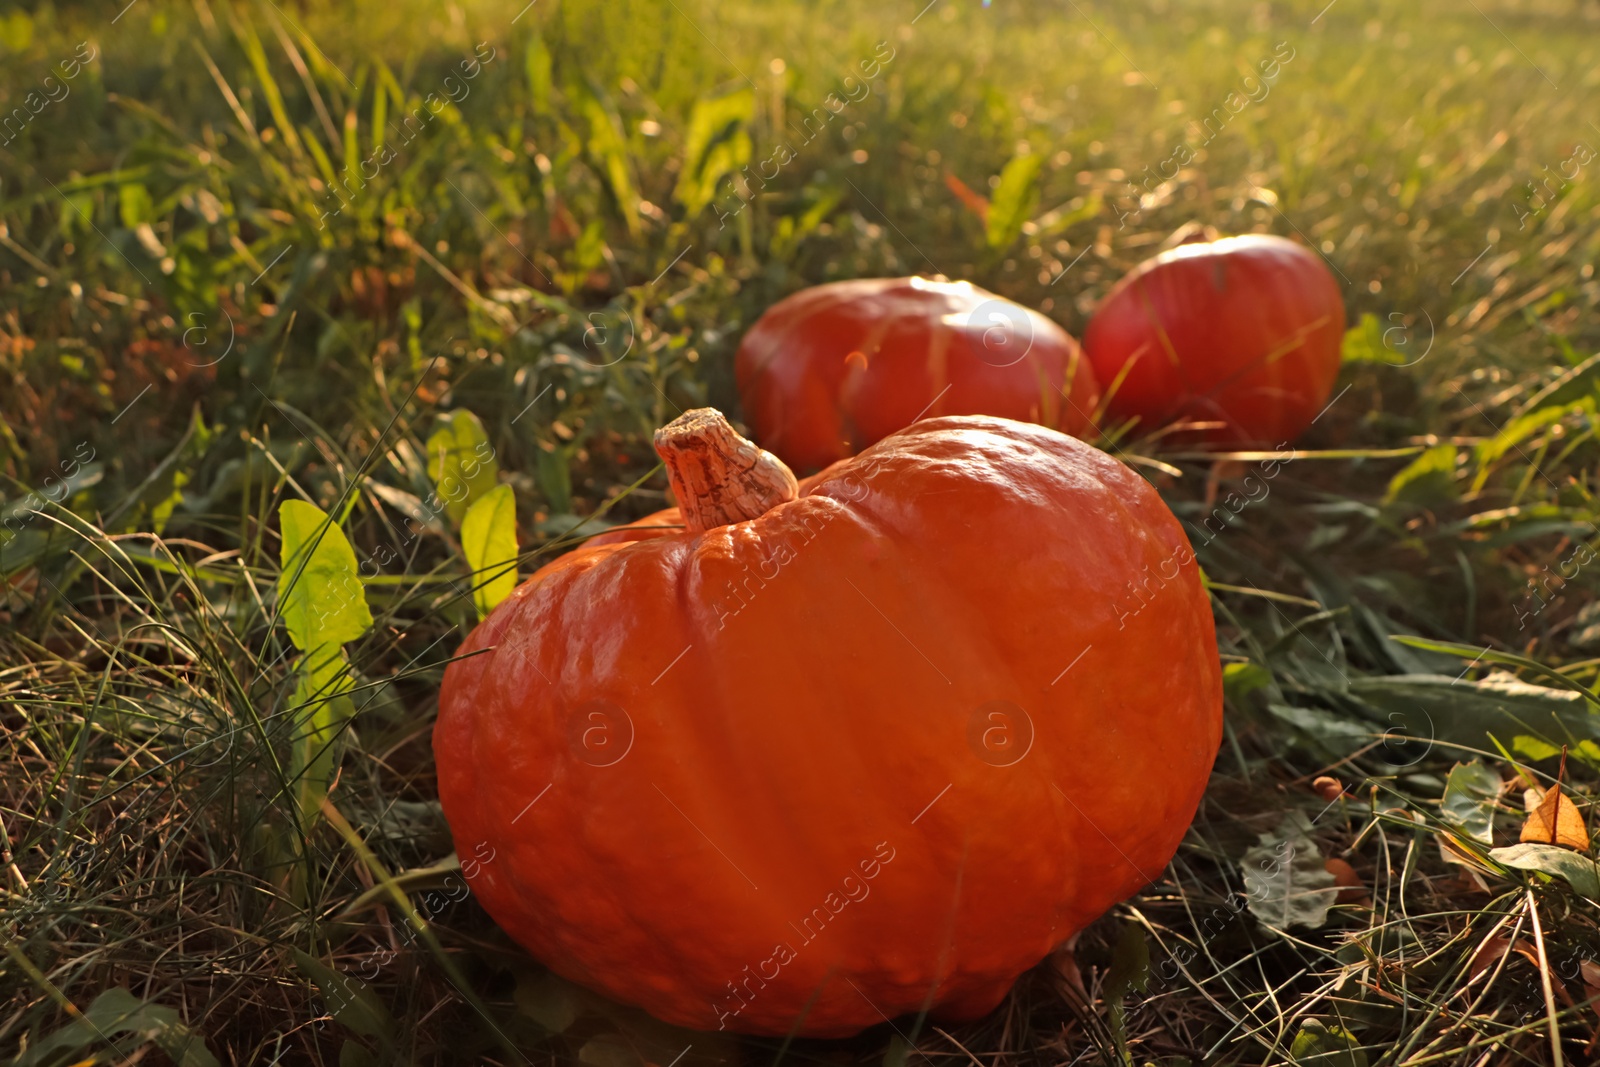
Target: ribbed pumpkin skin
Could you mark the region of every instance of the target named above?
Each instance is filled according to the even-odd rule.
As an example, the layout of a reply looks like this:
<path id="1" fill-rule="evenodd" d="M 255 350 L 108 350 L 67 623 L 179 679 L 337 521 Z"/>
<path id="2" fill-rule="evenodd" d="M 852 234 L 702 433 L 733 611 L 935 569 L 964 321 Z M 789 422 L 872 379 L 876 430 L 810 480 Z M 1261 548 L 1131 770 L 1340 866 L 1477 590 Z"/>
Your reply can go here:
<path id="1" fill-rule="evenodd" d="M 1034 422 L 1080 436 L 1092 431 L 1099 390 L 1075 340 L 1051 319 L 968 283 L 912 278 L 847 280 L 802 290 L 771 306 L 745 335 L 735 358 L 736 377 L 745 416 L 759 443 L 802 474 L 858 452 L 923 415 L 984 414 Z"/>
<path id="2" fill-rule="evenodd" d="M 1216 444 L 1273 446 L 1296 439 L 1327 404 L 1339 367 L 1345 315 L 1338 284 L 1318 255 L 1291 241 L 1271 235 L 1250 235 L 1178 246 L 1139 265 L 1111 289 L 1085 330 L 1084 347 L 1098 379 L 1111 393 L 1107 411 L 1116 418 L 1139 417 L 1141 430 L 1155 430 L 1181 418 L 1226 424 L 1199 434 Z M 1134 364 L 1120 385 L 1112 385 L 1129 361 Z"/>
<path id="3" fill-rule="evenodd" d="M 981 416 L 924 420 L 802 484 L 801 496 L 753 520 L 698 533 L 622 530 L 541 568 L 469 636 L 445 675 L 434 737 L 440 797 L 461 856 L 486 858 L 470 883 L 480 902 L 506 931 L 559 974 L 683 1026 L 776 1035 L 844 1036 L 931 1003 L 935 1018 L 974 1018 L 995 1007 L 1020 973 L 1117 902 L 1159 877 L 1195 813 L 1221 737 L 1221 683 L 1210 607 L 1181 526 L 1143 479 L 1095 448 L 1038 426 Z M 1009 700 L 1032 722 L 1031 745 L 1015 712 L 1008 733 L 982 709 Z M 603 739 L 581 709 L 598 699 L 618 708 Z"/>

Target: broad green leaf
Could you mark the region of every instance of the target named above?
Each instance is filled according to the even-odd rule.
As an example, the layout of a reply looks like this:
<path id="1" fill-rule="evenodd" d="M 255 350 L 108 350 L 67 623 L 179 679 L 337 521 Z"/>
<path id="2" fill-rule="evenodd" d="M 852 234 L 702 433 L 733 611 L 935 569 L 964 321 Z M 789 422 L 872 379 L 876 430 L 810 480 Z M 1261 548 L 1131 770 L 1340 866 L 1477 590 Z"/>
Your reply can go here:
<path id="1" fill-rule="evenodd" d="M 1493 815 L 1503 784 L 1499 775 L 1479 761 L 1475 760 L 1469 763 L 1457 763 L 1449 774 L 1441 804 L 1441 815 L 1470 838 L 1484 844 L 1492 844 Z"/>
<path id="2" fill-rule="evenodd" d="M 189 477 L 186 472 L 174 469 L 170 475 L 171 488 L 166 496 L 154 500 L 150 509 L 150 519 L 151 529 L 157 534 L 163 534 L 173 512 L 183 499 L 182 488 L 189 483 Z"/>
<path id="3" fill-rule="evenodd" d="M 355 1033 L 389 1043 L 396 1037 L 396 1025 L 391 1015 L 368 985 L 358 977 L 344 974 L 301 950 L 295 949 L 293 954 L 297 967 L 317 986 L 331 1018 Z"/>
<path id="4" fill-rule="evenodd" d="M 459 524 L 471 503 L 497 485 L 499 470 L 494 451 L 477 416 L 465 409 L 458 409 L 449 415 L 426 441 L 427 471 L 435 486 L 436 493 L 452 523 Z"/>
<path id="5" fill-rule="evenodd" d="M 519 1012 L 553 1033 L 561 1033 L 570 1027 L 579 1014 L 580 1002 L 574 988 L 555 975 L 546 973 L 537 977 L 519 976 L 514 993 L 514 1002 Z"/>
<path id="6" fill-rule="evenodd" d="M 1396 365 L 1407 363 L 1408 357 L 1397 352 L 1384 343 L 1382 327 L 1377 317 L 1369 312 L 1361 315 L 1357 323 L 1345 332 L 1342 344 L 1342 358 L 1345 363 L 1378 363 Z"/>
<path id="7" fill-rule="evenodd" d="M 582 102 L 582 110 L 589 124 L 588 152 L 606 178 L 630 234 L 636 238 L 640 236 L 641 229 L 639 210 L 640 198 L 636 192 L 630 171 L 629 155 L 618 117 L 591 93 L 585 93 Z"/>
<path id="8" fill-rule="evenodd" d="M 1301 926 L 1315 929 L 1323 925 L 1338 893 L 1333 875 L 1326 870 L 1320 850 L 1310 836 L 1309 822 L 1300 811 L 1289 811 L 1274 832 L 1259 835 L 1259 844 L 1250 849 L 1240 861 L 1250 909 L 1265 925 L 1280 930 Z"/>
<path id="9" fill-rule="evenodd" d="M 1550 407 L 1562 407 L 1600 396 L 1600 352 L 1562 373 L 1527 400 L 1515 413 L 1516 418 Z"/>
<path id="10" fill-rule="evenodd" d="M 1223 681 L 1225 694 L 1231 702 L 1238 703 L 1256 690 L 1269 687 L 1273 681 L 1272 673 L 1266 668 L 1252 662 L 1237 662 L 1226 664 L 1223 669 Z"/>
<path id="11" fill-rule="evenodd" d="M 525 59 L 525 69 L 535 114 L 546 115 L 550 112 L 552 89 L 552 56 L 540 34 L 536 33 L 531 37 Z"/>
<path id="12" fill-rule="evenodd" d="M 1512 749 L 1518 754 L 1535 761 L 1553 758 L 1559 755 L 1561 751 L 1561 747 L 1549 743 L 1541 739 L 1526 735 L 1518 735 L 1513 738 Z"/>
<path id="13" fill-rule="evenodd" d="M 299 500 L 287 500 L 278 509 L 282 540 L 278 592 L 280 613 L 295 647 L 305 653 L 318 653 L 328 646 L 338 646 L 362 636 L 374 622 L 366 601 L 354 553 L 343 533 L 320 508 Z"/>
<path id="14" fill-rule="evenodd" d="M 473 598 L 480 620 L 515 590 L 517 582 L 517 546 L 514 495 L 509 485 L 499 485 L 480 498 L 468 510 L 461 525 L 461 541 L 467 560 L 473 571 Z"/>
<path id="15" fill-rule="evenodd" d="M 1488 857 L 1503 866 L 1540 873 L 1565 880 L 1575 891 L 1591 900 L 1600 901 L 1600 869 L 1593 858 L 1561 846 L 1534 842 L 1526 842 L 1490 851 Z"/>
<path id="16" fill-rule="evenodd" d="M 125 988 L 117 987 L 100 993 L 79 1018 L 34 1044 L 13 1061 L 16 1067 L 42 1067 L 71 1062 L 85 1062 L 95 1054 L 104 1054 L 108 1043 L 112 1045 L 119 1060 L 131 1058 L 142 1045 L 153 1042 L 179 1067 L 218 1067 L 218 1062 L 206 1047 L 204 1041 L 181 1022 L 177 1009 L 143 1001 Z"/>
<path id="17" fill-rule="evenodd" d="M 1441 641 L 1404 634 L 1393 634 L 1390 639 L 1401 645 L 1426 651 L 1455 656 L 1470 661 L 1469 668 L 1478 663 L 1502 665 L 1541 677 L 1555 683 L 1557 688 L 1576 693 L 1600 707 L 1600 697 L 1579 683 L 1548 666 L 1516 654 L 1454 642 Z M 1529 686 L 1506 672 L 1498 672 L 1483 681 L 1507 692 L 1538 691 L 1541 687 Z"/>
<path id="18" fill-rule="evenodd" d="M 0 522 L 12 530 L 31 521 L 38 521 L 33 513 L 49 510 L 51 504 L 67 504 L 81 491 L 99 484 L 104 477 L 104 464 L 97 462 L 85 462 L 72 473 L 58 479 L 48 478 L 34 491 L 21 493 L 10 501 L 0 500 Z M 6 539 L 0 534 L 0 542 Z"/>
<path id="19" fill-rule="evenodd" d="M 1531 760 L 1553 759 L 1561 755 L 1563 749 L 1538 738 L 1522 735 L 1513 738 L 1512 747 L 1513 751 Z M 1568 755 L 1590 767 L 1600 768 L 1600 743 L 1586 739 L 1575 745 L 1568 745 L 1565 750 Z"/>
<path id="20" fill-rule="evenodd" d="M 294 783 L 297 808 L 306 826 L 313 823 L 337 769 L 341 728 L 355 713 L 353 702 L 346 693 L 352 686 L 348 660 L 342 648 L 326 645 L 332 650 L 306 654 L 302 658 L 291 703 L 295 722 L 290 767 L 291 779 Z"/>
<path id="21" fill-rule="evenodd" d="M 121 221 L 124 227 L 131 230 L 142 224 L 155 222 L 155 214 L 152 199 L 146 187 L 139 183 L 128 183 L 119 187 L 119 211 Z"/>
<path id="22" fill-rule="evenodd" d="M 1342 758 L 1371 743 L 1383 732 L 1355 716 L 1341 716 L 1325 710 L 1270 703 L 1268 709 L 1272 715 L 1291 726 L 1309 747 L 1321 755 L 1334 759 Z"/>
<path id="23" fill-rule="evenodd" d="M 686 135 L 682 168 L 673 195 L 691 217 L 699 213 L 715 198 L 717 182 L 751 162 L 752 146 L 745 128 L 754 118 L 755 99 L 753 90 L 744 89 L 697 101 L 692 110 Z"/>
<path id="24" fill-rule="evenodd" d="M 1385 503 L 1405 502 L 1426 503 L 1455 496 L 1455 471 L 1457 463 L 1457 450 L 1454 445 L 1440 444 L 1426 450 L 1391 479 L 1385 497 Z"/>
<path id="25" fill-rule="evenodd" d="M 1290 1055 L 1293 1063 L 1307 1067 L 1369 1067 L 1369 1061 L 1358 1040 L 1351 1032 L 1338 1025 L 1326 1023 L 1319 1019 L 1310 1018 L 1303 1021 L 1291 1044 Z"/>
<path id="26" fill-rule="evenodd" d="M 1427 745 L 1446 743 L 1480 749 L 1490 748 L 1490 736 L 1505 738 L 1526 735 L 1557 744 L 1600 739 L 1600 717 L 1591 712 L 1581 692 L 1527 684 L 1501 671 L 1475 682 L 1441 675 L 1399 675 L 1350 679 L 1348 694 L 1366 705 L 1395 742 L 1412 741 Z"/>
<path id="27" fill-rule="evenodd" d="M 1026 152 L 1013 157 L 1001 171 L 999 183 L 991 198 L 987 221 L 986 239 L 990 249 L 1001 250 L 1007 248 L 1015 242 L 1036 206 L 1038 195 L 1036 180 L 1043 162 L 1043 156 Z"/>
<path id="28" fill-rule="evenodd" d="M 61 555 L 81 543 L 77 536 L 66 531 L 57 522 L 42 516 L 50 513 L 56 505 L 75 506 L 74 498 L 83 490 L 94 486 L 102 480 L 104 469 L 100 462 L 83 463 L 73 474 L 58 479 L 47 479 L 37 491 L 23 493 L 9 501 L 0 500 L 0 577 L 9 577 L 52 557 Z"/>
<path id="29" fill-rule="evenodd" d="M 1594 407 L 1593 398 L 1579 404 L 1545 407 L 1514 418 L 1501 427 L 1494 436 L 1476 446 L 1474 453 L 1478 468 L 1472 487 L 1474 491 L 1481 490 L 1491 474 L 1493 466 L 1509 451 L 1519 446 L 1522 442 L 1561 420 L 1574 411 Z"/>
<path id="30" fill-rule="evenodd" d="M 355 712 L 346 691 L 351 687 L 343 644 L 361 637 L 373 624 L 354 554 L 342 532 L 319 507 L 291 499 L 281 504 L 279 514 L 282 539 L 279 591 L 280 610 L 293 644 L 302 651 L 293 703 L 295 726 L 290 765 L 299 813 L 310 826 L 337 767 L 339 727 Z"/>
<path id="31" fill-rule="evenodd" d="M 50 534 L 58 530 L 53 524 L 44 529 L 32 528 L 13 530 L 0 525 L 0 578 L 9 578 L 35 565 L 51 553 L 52 541 Z"/>

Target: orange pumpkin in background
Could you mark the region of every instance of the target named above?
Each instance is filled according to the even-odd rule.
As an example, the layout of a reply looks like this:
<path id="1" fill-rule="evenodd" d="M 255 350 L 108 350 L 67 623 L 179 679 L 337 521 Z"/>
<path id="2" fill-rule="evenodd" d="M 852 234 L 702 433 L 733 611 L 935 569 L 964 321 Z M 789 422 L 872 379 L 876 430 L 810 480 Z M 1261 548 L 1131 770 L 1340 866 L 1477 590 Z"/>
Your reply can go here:
<path id="1" fill-rule="evenodd" d="M 1080 436 L 1091 432 L 1100 392 L 1074 338 L 1047 317 L 964 281 L 912 277 L 842 281 L 802 290 L 771 306 L 746 334 L 736 354 L 735 371 L 745 416 L 760 444 L 800 471 L 816 470 L 856 452 L 921 417 L 954 414 L 986 414 L 1033 422 Z"/>
<path id="2" fill-rule="evenodd" d="M 1317 418 L 1329 399 L 1339 369 L 1345 317 L 1339 286 L 1320 256 L 1291 241 L 1271 235 L 1252 235 L 1182 244 L 1143 263 L 1118 282 L 1098 307 L 1085 332 L 1084 348 L 1107 397 L 1107 411 L 1115 418 L 1138 418 L 1141 431 L 1155 431 L 1178 421 L 1214 424 L 1189 430 L 1216 444 L 1274 446 L 1294 440 Z"/>
<path id="3" fill-rule="evenodd" d="M 445 673 L 434 740 L 440 797 L 473 891 L 501 927 L 559 974 L 681 1026 L 775 1035 L 841 1036 L 927 1006 L 937 1018 L 968 1019 L 993 1010 L 1019 974 L 1120 900 L 1160 877 L 1196 810 L 1221 737 L 1221 683 L 1211 611 L 1183 529 L 1145 480 L 1098 450 L 1044 427 L 984 416 L 925 419 L 803 483 L 709 409 L 698 409 L 656 434 L 680 507 L 611 533 L 543 567 L 479 625 Z"/>

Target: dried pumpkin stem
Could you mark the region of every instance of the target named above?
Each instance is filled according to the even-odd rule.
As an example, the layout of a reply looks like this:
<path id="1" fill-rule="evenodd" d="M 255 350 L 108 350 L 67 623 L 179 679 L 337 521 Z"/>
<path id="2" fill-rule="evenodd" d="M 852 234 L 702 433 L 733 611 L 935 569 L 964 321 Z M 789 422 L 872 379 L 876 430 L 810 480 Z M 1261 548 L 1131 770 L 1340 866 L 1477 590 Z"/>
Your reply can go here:
<path id="1" fill-rule="evenodd" d="M 654 447 L 667 466 L 669 478 L 687 529 L 694 533 L 755 518 L 777 505 L 798 498 L 798 486 L 794 475 L 782 461 L 739 435 L 720 412 L 712 408 L 701 408 L 688 411 L 654 433 Z"/>

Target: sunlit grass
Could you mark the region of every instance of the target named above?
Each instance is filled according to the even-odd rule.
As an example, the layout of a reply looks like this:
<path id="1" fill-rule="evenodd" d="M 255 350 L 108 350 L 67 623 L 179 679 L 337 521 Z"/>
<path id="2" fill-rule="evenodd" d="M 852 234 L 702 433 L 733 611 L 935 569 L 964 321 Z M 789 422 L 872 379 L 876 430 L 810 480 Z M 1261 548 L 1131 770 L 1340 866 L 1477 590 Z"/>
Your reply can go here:
<path id="1" fill-rule="evenodd" d="M 1077 333 L 1109 284 L 1186 222 L 1296 236 L 1324 252 L 1362 329 L 1333 405 L 1255 503 L 1226 503 L 1261 459 L 1214 460 L 1124 441 L 1165 494 L 1202 540 L 1229 678 L 1228 735 L 1199 822 L 1164 880 L 1083 936 L 1076 958 L 1041 966 L 989 1021 L 944 1032 L 910 1021 L 848 1043 L 787 1045 L 784 1058 L 905 1061 L 1286 1062 L 1320 1048 L 1326 1062 L 1375 1063 L 1548 1062 L 1549 1008 L 1536 966 L 1516 950 L 1479 967 L 1494 937 L 1532 939 L 1537 906 L 1567 1060 L 1580 1062 L 1595 1025 L 1583 963 L 1600 951 L 1594 909 L 1558 881 L 1442 861 L 1440 799 L 1451 764 L 1473 758 L 1544 783 L 1558 763 L 1519 733 L 1573 744 L 1569 787 L 1585 802 L 1594 778 L 1587 713 L 1523 728 L 1556 698 L 1475 684 L 1505 665 L 1390 641 L 1406 633 L 1524 656 L 1594 685 L 1593 547 L 1597 173 L 1600 22 L 1586 4 L 1388 2 L 909 5 L 644 3 L 261 5 L 142 1 L 118 15 L 72 4 L 0 17 L 0 100 L 51 99 L 0 134 L 0 443 L 5 509 L 0 535 L 0 715 L 4 715 L 5 1048 L 37 1047 L 117 987 L 179 1020 L 222 1062 L 353 1062 L 549 1058 L 613 1066 L 777 1057 L 778 1046 L 673 1031 L 550 982 L 466 900 L 434 796 L 429 735 L 440 673 L 476 613 L 456 525 L 434 505 L 425 444 L 443 412 L 474 411 L 516 496 L 525 571 L 606 524 L 662 505 L 648 433 L 684 408 L 709 402 L 736 412 L 730 357 L 745 324 L 801 284 L 872 273 L 943 272 L 1043 309 Z M 303 822 L 292 777 L 296 654 L 277 619 L 278 505 L 293 498 L 339 513 L 365 579 L 374 626 L 348 646 L 353 688 L 329 819 Z M 1322 855 L 1348 858 L 1369 891 L 1314 930 L 1269 931 L 1245 907 L 1241 859 L 1293 809 L 1305 812 Z M 1020 237 L 996 248 L 946 179 L 982 192 L 1023 152 L 1044 157 Z M 741 116 L 719 132 L 759 162 L 793 150 L 761 190 L 737 189 L 684 157 L 696 105 Z M 1515 839 L 1523 784 L 1504 793 L 1495 844 Z M 1145 989 L 1113 976 L 1135 964 L 1131 923 L 1151 952 Z M 53 1063 L 113 1052 L 84 1026 Z M 1351 787 L 1330 807 L 1310 785 L 1324 771 Z M 158 1013 L 150 1024 L 177 1058 L 183 1037 Z M 691 214 L 697 180 L 717 194 Z"/>

